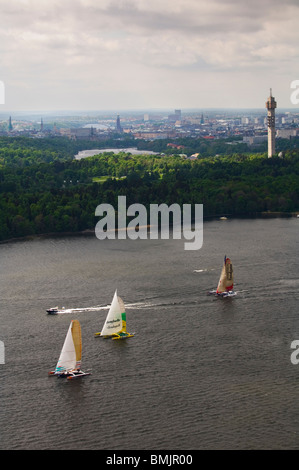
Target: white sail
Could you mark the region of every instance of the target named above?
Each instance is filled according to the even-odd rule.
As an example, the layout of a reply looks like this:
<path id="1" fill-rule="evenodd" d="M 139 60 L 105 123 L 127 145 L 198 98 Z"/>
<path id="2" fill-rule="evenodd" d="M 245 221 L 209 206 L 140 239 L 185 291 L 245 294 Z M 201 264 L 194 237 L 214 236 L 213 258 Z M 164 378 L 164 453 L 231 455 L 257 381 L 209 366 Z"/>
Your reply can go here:
<path id="1" fill-rule="evenodd" d="M 101 332 L 101 336 L 108 336 L 119 333 L 122 329 L 122 306 L 124 309 L 124 306 L 120 304 L 119 300 L 117 296 L 117 292 L 116 290 L 105 322 Z"/>
<path id="2" fill-rule="evenodd" d="M 125 306 L 123 300 L 119 297 L 117 297 L 119 305 L 119 307 L 121 311 L 122 314 L 126 313 L 125 312 Z M 123 315 L 122 318 L 123 320 Z"/>
<path id="3" fill-rule="evenodd" d="M 78 350 L 76 355 L 76 349 L 73 334 L 72 332 L 73 326 L 76 326 L 76 329 L 80 328 L 80 324 L 77 320 L 73 320 L 70 324 L 64 343 L 58 362 L 56 366 L 55 373 L 65 372 L 73 370 L 81 364 L 77 364 L 77 359 L 82 360 L 78 356 Z M 79 340 L 81 340 L 81 329 L 79 329 Z"/>

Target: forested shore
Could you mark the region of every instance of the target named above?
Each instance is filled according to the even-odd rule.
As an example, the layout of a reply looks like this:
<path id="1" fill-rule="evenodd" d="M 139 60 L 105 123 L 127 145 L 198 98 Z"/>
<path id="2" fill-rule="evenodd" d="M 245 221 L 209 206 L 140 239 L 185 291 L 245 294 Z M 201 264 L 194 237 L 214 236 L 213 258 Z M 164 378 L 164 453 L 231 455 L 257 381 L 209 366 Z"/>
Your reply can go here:
<path id="1" fill-rule="evenodd" d="M 94 229 L 98 219 L 95 215 L 95 209 L 99 204 L 110 203 L 117 211 L 118 195 L 126 196 L 128 205 L 135 203 L 143 204 L 147 208 L 152 204 L 203 204 L 205 219 L 226 215 L 233 217 L 253 217 L 268 213 L 292 214 L 299 211 L 299 150 L 287 142 L 281 142 L 285 149 L 282 158 L 275 157 L 268 159 L 265 153 L 230 153 L 224 153 L 228 146 L 218 147 L 218 151 L 223 148 L 223 154 L 207 156 L 200 154 L 198 159 L 190 160 L 178 155 L 133 155 L 123 152 L 116 154 L 108 152 L 92 157 L 77 160 L 73 159 L 75 152 L 88 148 L 99 148 L 99 142 L 71 142 L 66 139 L 21 139 L 0 138 L 0 241 L 21 237 L 49 233 L 74 233 Z M 190 142 L 190 152 L 194 150 Z"/>

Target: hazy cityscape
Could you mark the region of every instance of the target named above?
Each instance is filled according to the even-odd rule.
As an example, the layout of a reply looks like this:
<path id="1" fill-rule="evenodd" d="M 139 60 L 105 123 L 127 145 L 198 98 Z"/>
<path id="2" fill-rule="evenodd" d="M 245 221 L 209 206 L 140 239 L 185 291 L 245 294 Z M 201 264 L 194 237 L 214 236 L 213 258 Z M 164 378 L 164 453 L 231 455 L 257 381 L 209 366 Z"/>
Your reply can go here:
<path id="1" fill-rule="evenodd" d="M 184 110 L 176 109 L 172 111 L 159 110 L 155 111 L 124 111 L 119 114 L 112 112 L 80 112 L 70 114 L 66 113 L 47 113 L 41 116 L 22 113 L 15 113 L 10 116 L 0 114 L 0 135 L 13 136 L 30 136 L 34 138 L 39 138 L 52 136 L 59 137 L 67 137 L 74 140 L 86 139 L 91 140 L 99 140 L 119 134 L 149 141 L 159 139 L 176 139 L 182 137 L 213 139 L 233 137 L 250 145 L 257 144 L 267 140 L 267 118 L 265 109 L 242 109 L 230 110 L 226 109 Z M 275 118 L 276 138 L 288 138 L 299 136 L 299 111 L 295 109 L 277 110 Z"/>

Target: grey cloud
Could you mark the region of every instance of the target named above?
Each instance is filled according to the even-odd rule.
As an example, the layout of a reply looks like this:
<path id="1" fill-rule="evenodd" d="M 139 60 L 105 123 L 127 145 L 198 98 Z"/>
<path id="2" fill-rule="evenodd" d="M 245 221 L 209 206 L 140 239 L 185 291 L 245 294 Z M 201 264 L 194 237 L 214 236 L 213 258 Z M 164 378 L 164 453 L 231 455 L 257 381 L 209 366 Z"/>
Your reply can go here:
<path id="1" fill-rule="evenodd" d="M 207 87 L 211 80 L 223 80 L 230 85 L 237 73 L 247 73 L 260 80 L 259 71 L 263 70 L 263 81 L 266 73 L 281 71 L 282 60 L 285 74 L 294 72 L 299 52 L 295 51 L 298 40 L 297 20 L 299 9 L 298 0 L 214 0 L 50 0 L 12 0 L 0 2 L 0 53 L 1 65 L 14 84 L 14 77 L 23 77 L 27 84 L 31 80 L 39 86 L 45 86 L 49 77 L 60 79 L 60 96 L 63 96 L 63 82 L 74 83 L 74 78 L 81 81 L 84 92 L 93 84 L 94 90 L 103 83 L 108 97 L 113 78 L 122 70 L 122 86 L 124 90 L 132 90 L 132 77 L 135 77 L 135 90 L 137 86 L 147 90 L 155 81 L 155 86 L 160 89 L 162 100 L 174 77 L 180 77 L 182 93 L 191 96 L 193 88 L 197 94 L 198 76 L 205 74 Z M 71 95 L 71 86 L 66 92 Z M 299 78 L 291 75 L 291 79 Z"/>
<path id="2" fill-rule="evenodd" d="M 264 23 L 270 21 L 278 15 L 283 18 L 288 7 L 297 7 L 299 12 L 299 6 L 297 0 L 286 0 L 282 2 L 278 0 L 253 0 L 249 2 L 244 0 L 231 0 L 224 2 L 220 0 L 212 0 L 208 2 L 200 0 L 181 2 L 163 0 L 154 4 L 150 2 L 146 4 L 139 0 L 123 1 L 108 0 L 99 2 L 72 0 L 66 0 L 62 2 L 55 0 L 30 0 L 25 4 L 15 0 L 11 1 L 2 7 L 1 15 L 6 25 L 16 29 L 29 28 L 50 33 L 56 26 L 61 28 L 61 32 L 66 31 L 84 30 L 91 33 L 118 29 L 137 36 L 143 34 L 157 34 L 162 31 L 169 31 L 174 33 L 191 35 L 195 34 L 210 36 L 224 34 L 254 33 L 263 29 Z M 180 5 L 179 9 L 174 7 Z"/>

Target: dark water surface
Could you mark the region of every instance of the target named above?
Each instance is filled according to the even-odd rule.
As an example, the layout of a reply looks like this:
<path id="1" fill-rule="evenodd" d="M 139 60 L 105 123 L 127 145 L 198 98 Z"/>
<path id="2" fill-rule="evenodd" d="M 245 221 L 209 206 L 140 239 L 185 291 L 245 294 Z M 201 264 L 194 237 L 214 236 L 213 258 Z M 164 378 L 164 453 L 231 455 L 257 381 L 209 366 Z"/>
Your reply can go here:
<path id="1" fill-rule="evenodd" d="M 41 239 L 0 245 L 0 279 L 1 307 L 0 339 L 5 345 L 5 364 L 0 364 L 0 449 L 82 449 L 137 450 L 248 449 L 299 449 L 299 366 L 291 363 L 291 342 L 299 337 L 298 291 L 299 287 L 298 244 L 299 220 L 293 219 L 215 221 L 204 224 L 204 245 L 199 251 L 184 251 L 184 240 L 98 240 L 92 237 Z M 70 321 L 75 318 L 81 322 L 83 349 L 82 370 L 92 368 L 92 375 L 76 381 L 68 381 L 47 375 L 57 362 Z M 127 308 L 127 328 L 137 335 L 126 341 L 103 340 L 94 336 L 102 327 L 116 287 Z M 225 253 L 234 264 L 236 298 L 222 300 L 207 295 L 207 291 L 216 287 Z M 56 305 L 65 306 L 65 313 L 55 316 L 46 315 L 46 308 Z"/>

